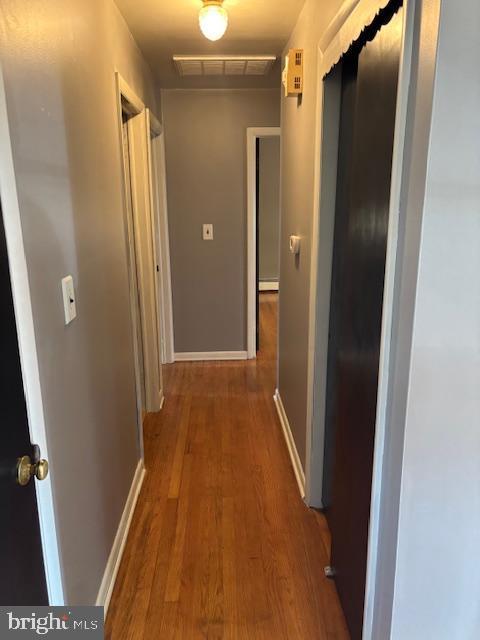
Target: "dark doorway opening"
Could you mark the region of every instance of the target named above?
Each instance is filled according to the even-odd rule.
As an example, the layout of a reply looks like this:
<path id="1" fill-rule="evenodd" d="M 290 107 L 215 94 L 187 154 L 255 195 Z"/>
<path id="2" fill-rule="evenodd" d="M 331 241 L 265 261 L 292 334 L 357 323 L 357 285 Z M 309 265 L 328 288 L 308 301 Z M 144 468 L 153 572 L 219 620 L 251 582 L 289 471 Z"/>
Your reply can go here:
<path id="1" fill-rule="evenodd" d="M 332 536 L 332 564 L 337 588 L 352 637 L 361 639 L 362 633 L 375 429 L 385 267 L 389 214 L 391 175 L 403 14 L 399 2 L 390 4 L 342 60 L 341 106 L 329 329 L 323 492 L 322 500 Z"/>
<path id="2" fill-rule="evenodd" d="M 0 521 L 0 606 L 47 605 L 48 601 L 35 483 L 33 478 L 23 487 L 17 481 L 17 461 L 24 456 L 29 456 L 32 462 L 37 462 L 39 457 L 38 448 L 31 445 L 20 359 L 3 216 L 0 202 L 0 290 L 2 311 L 0 317 L 0 420 L 2 430 L 2 441 L 0 459 L 0 503 L 2 507 L 2 517 Z"/>
<path id="3" fill-rule="evenodd" d="M 275 135 L 263 136 L 256 137 L 255 157 L 256 181 L 255 193 L 256 205 L 255 231 L 256 235 L 255 276 L 256 280 L 255 289 L 256 311 L 256 352 L 260 350 L 260 299 L 278 299 L 279 282 L 280 250 L 280 135 Z"/>

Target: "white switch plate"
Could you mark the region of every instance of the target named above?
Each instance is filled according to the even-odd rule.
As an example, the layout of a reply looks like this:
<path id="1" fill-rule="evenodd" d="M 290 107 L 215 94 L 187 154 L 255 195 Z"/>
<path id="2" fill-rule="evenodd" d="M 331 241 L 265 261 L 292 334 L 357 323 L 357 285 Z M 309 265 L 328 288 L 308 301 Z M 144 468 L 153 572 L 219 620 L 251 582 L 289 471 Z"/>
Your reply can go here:
<path id="1" fill-rule="evenodd" d="M 67 325 L 71 323 L 75 318 L 77 314 L 76 309 L 76 300 L 75 295 L 74 284 L 72 276 L 68 276 L 62 279 L 62 289 L 64 306 L 65 318 L 65 324 Z"/>
<path id="2" fill-rule="evenodd" d="M 203 240 L 213 240 L 213 224 L 203 224 Z"/>
<path id="3" fill-rule="evenodd" d="M 301 236 L 291 235 L 289 244 L 290 250 L 294 255 L 298 255 L 300 253 L 301 241 Z"/>

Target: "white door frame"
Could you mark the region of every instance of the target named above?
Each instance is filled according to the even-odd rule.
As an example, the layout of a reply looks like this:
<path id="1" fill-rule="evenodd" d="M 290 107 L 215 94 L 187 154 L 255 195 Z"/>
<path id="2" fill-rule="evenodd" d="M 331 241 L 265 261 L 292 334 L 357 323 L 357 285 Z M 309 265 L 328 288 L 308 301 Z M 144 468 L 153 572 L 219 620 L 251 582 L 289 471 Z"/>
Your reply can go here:
<path id="1" fill-rule="evenodd" d="M 256 277 L 256 255 L 257 251 L 256 226 L 257 219 L 256 182 L 256 141 L 260 138 L 281 136 L 281 127 L 253 127 L 247 129 L 247 359 L 256 359 L 256 296 L 258 295 Z"/>
<path id="2" fill-rule="evenodd" d="M 135 336 L 138 320 L 135 310 L 137 305 L 135 285 L 131 265 L 131 242 L 135 242 L 142 291 L 140 296 L 142 332 L 142 337 L 144 348 L 144 372 L 146 392 L 146 411 L 158 411 L 162 404 L 162 398 L 159 343 L 158 338 L 158 306 L 155 282 L 155 257 L 152 209 L 152 186 L 149 168 L 150 127 L 149 120 L 156 121 L 149 115 L 142 101 L 119 74 L 115 72 L 117 99 L 117 114 L 120 150 L 123 150 L 123 136 L 122 115 L 125 110 L 133 117 L 129 121 L 130 145 L 134 146 L 131 161 L 132 202 L 134 220 L 140 220 L 140 211 L 146 212 L 141 221 L 141 227 L 132 228 L 132 222 L 129 218 L 127 203 L 127 189 L 123 164 L 123 151 L 121 157 L 122 162 L 124 219 L 127 257 L 129 261 L 130 295 L 130 302 L 132 318 L 132 331 L 137 399 L 138 431 L 140 453 L 142 460 L 144 456 L 143 435 L 143 408 L 141 404 L 141 366 Z M 134 189 L 139 179 L 146 189 Z M 140 234 L 144 235 L 144 243 L 141 244 Z"/>
<path id="3" fill-rule="evenodd" d="M 336 160 L 338 148 L 338 134 L 334 137 L 331 131 L 337 128 L 340 108 L 338 78 L 326 89 L 325 77 L 365 27 L 372 22 L 378 11 L 388 5 L 389 0 L 346 0 L 318 45 L 314 204 L 312 233 L 311 288 L 309 311 L 309 349 L 307 415 L 306 504 L 321 508 L 327 370 L 331 272 L 335 210 L 336 172 Z M 391 364 L 393 310 L 396 291 L 397 248 L 399 240 L 399 221 L 405 136 L 406 131 L 416 4 L 413 0 L 404 0 L 404 15 L 395 128 L 383 306 L 372 489 L 363 637 L 370 639 L 372 635 L 374 613 L 377 595 L 376 590 L 378 565 L 377 551 L 381 518 L 380 503 L 384 466 L 384 449 L 386 434 L 391 427 L 387 419 L 389 408 L 389 387 Z"/>
<path id="4" fill-rule="evenodd" d="M 138 350 L 138 319 L 136 311 L 136 288 L 132 271 L 132 254 L 131 241 L 133 232 L 127 203 L 128 193 L 124 154 L 124 142 L 123 123 L 124 101 L 133 115 L 142 113 L 144 105 L 140 98 L 134 93 L 117 71 L 115 75 L 116 84 L 120 151 L 121 149 L 122 177 L 123 190 L 122 188 L 124 219 L 125 237 L 128 265 L 130 306 L 132 330 L 136 394 L 137 416 L 137 433 L 140 458 L 144 460 L 143 419 L 142 394 L 141 389 L 142 381 L 141 362 Z"/>
<path id="5" fill-rule="evenodd" d="M 152 152 L 153 187 L 155 191 L 155 197 L 156 205 L 154 209 L 155 223 L 155 238 L 157 254 L 158 275 L 158 290 L 160 305 L 159 316 L 161 336 L 161 358 L 163 364 L 173 363 L 175 359 L 171 278 L 169 234 L 166 173 L 165 143 L 163 127 L 159 123 L 160 131 L 152 140 L 151 148 Z"/>
<path id="6" fill-rule="evenodd" d="M 159 203 L 158 198 L 158 182 L 154 149 L 153 145 L 155 140 L 162 132 L 162 126 L 150 109 L 146 108 L 146 114 L 147 126 L 146 130 L 147 136 L 147 149 L 148 169 L 150 189 L 150 205 L 153 252 L 155 267 L 154 273 L 155 281 L 154 294 L 155 292 L 155 303 L 157 314 L 157 325 L 158 361 L 160 392 L 160 408 L 163 407 L 164 398 L 162 364 L 163 364 L 163 347 L 164 343 L 163 332 L 163 291 L 159 285 L 161 253 L 157 240 L 158 234 L 157 224 Z"/>
<path id="7" fill-rule="evenodd" d="M 7 106 L 2 71 L 0 66 L 0 152 L 0 189 L 7 246 L 21 364 L 31 442 L 39 445 L 43 457 L 49 459 L 45 420 L 41 388 L 31 299 L 16 182 L 8 119 Z M 53 465 L 51 471 L 43 482 L 35 482 L 41 537 L 49 603 L 53 606 L 65 605 L 62 575 L 51 478 L 56 473 Z"/>

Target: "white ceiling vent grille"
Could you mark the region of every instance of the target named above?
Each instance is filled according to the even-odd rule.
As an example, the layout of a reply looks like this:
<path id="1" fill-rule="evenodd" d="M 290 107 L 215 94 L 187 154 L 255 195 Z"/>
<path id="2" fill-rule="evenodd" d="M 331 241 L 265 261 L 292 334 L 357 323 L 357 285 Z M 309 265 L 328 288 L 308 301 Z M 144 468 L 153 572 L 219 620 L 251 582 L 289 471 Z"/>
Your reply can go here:
<path id="1" fill-rule="evenodd" d="M 222 61 L 212 60 L 207 61 L 203 61 L 202 65 L 203 69 L 203 75 L 224 75 L 224 64 Z"/>
<path id="2" fill-rule="evenodd" d="M 233 60 L 229 61 L 225 61 L 225 75 L 245 75 L 245 70 L 247 63 L 245 60 Z"/>
<path id="3" fill-rule="evenodd" d="M 232 56 L 174 56 L 173 60 L 180 76 L 241 76 L 248 75 L 263 76 L 269 73 L 276 59 L 276 56 Z"/>
<path id="4" fill-rule="evenodd" d="M 248 61 L 246 67 L 245 75 L 265 75 L 265 61 Z"/>
<path id="5" fill-rule="evenodd" d="M 197 61 L 185 61 L 182 71 L 183 71 L 183 75 L 195 76 L 202 75 L 203 71 L 201 63 Z"/>

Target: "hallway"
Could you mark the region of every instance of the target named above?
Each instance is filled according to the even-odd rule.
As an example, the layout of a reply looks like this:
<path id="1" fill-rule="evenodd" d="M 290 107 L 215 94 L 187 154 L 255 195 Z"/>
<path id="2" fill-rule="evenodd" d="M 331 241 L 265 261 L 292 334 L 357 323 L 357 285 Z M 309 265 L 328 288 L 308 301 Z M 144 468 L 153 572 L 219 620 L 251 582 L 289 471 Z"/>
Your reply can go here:
<path id="1" fill-rule="evenodd" d="M 276 379 L 276 358 L 277 294 L 262 294 L 260 308 L 260 352 L 257 361 L 212 363 L 177 363 L 166 368 L 166 403 L 162 413 L 148 416 L 145 428 L 146 478 L 139 498 L 108 613 L 105 637 L 115 640 L 126 638 L 194 640 L 200 638 L 287 640 L 344 639 L 348 635 L 333 583 L 324 578 L 323 569 L 328 563 L 329 536 L 323 516 L 306 508 L 301 500 L 273 402 Z"/>

